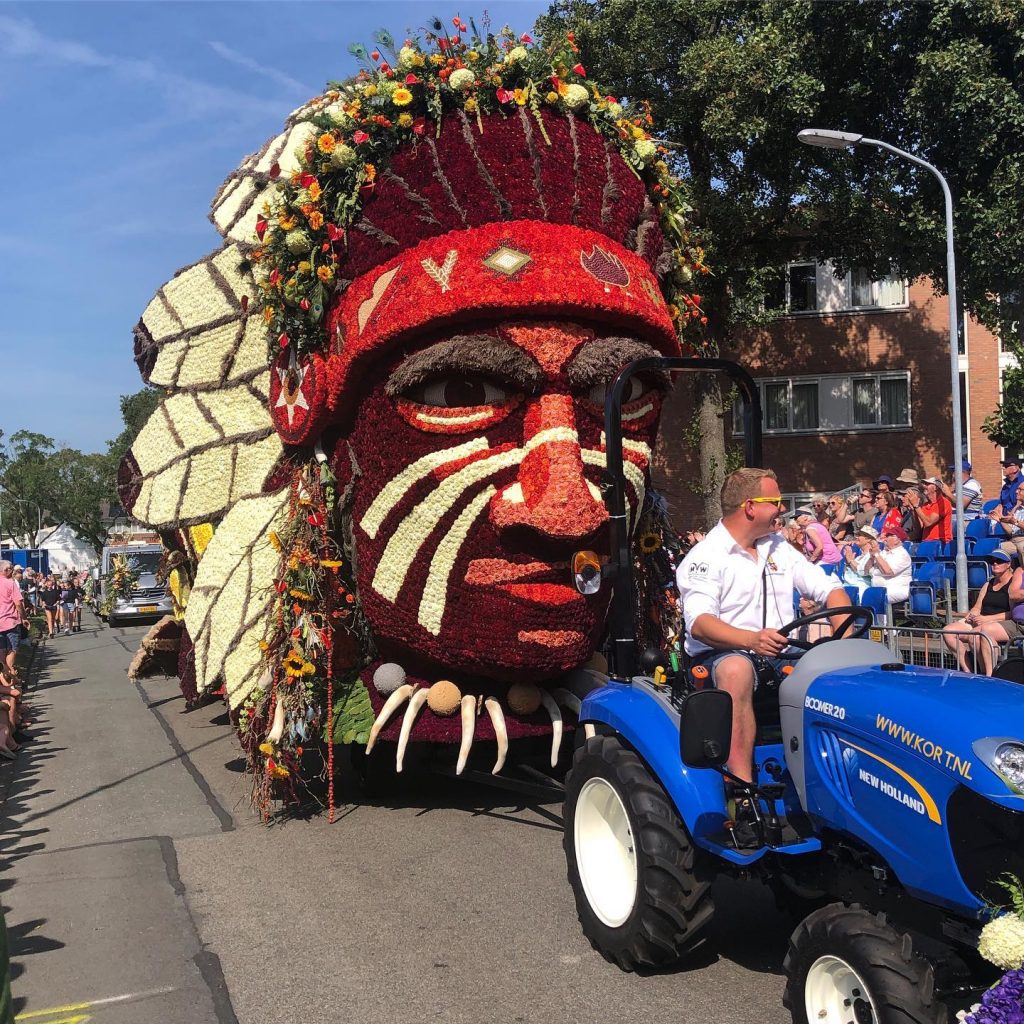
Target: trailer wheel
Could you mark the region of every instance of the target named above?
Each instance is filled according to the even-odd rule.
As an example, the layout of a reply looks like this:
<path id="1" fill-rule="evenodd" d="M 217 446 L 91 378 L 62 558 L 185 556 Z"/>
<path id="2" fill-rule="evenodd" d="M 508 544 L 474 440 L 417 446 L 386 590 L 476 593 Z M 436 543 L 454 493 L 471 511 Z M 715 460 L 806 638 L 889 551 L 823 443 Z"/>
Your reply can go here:
<path id="1" fill-rule="evenodd" d="M 667 795 L 634 752 L 614 737 L 597 735 L 578 748 L 566 782 L 564 851 L 579 918 L 585 935 L 597 951 L 624 970 L 673 964 L 688 954 L 703 939 L 703 930 L 714 914 L 708 883 L 697 879 L 694 873 L 695 852 L 691 839 Z"/>
<path id="2" fill-rule="evenodd" d="M 784 965 L 786 984 L 783 1001 L 797 1024 L 947 1024 L 948 1014 L 946 1005 L 935 997 L 932 964 L 914 954 L 911 937 L 892 928 L 883 915 L 875 915 L 855 905 L 832 904 L 809 915 L 793 932 Z"/>

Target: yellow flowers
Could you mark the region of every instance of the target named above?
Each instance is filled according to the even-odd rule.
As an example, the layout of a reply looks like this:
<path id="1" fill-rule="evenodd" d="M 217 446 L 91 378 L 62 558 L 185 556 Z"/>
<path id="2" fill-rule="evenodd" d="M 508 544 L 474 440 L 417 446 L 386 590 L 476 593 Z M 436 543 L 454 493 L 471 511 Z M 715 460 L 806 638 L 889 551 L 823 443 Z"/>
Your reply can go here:
<path id="1" fill-rule="evenodd" d="M 264 742 L 259 745 L 259 751 L 268 757 L 273 757 L 276 752 L 273 744 L 269 742 Z"/>
<path id="2" fill-rule="evenodd" d="M 321 266 L 317 268 L 317 276 L 322 283 L 328 283 L 333 280 L 334 274 L 333 268 L 326 266 Z"/>
<path id="3" fill-rule="evenodd" d="M 431 64 L 435 66 L 443 66 L 446 62 L 446 58 L 439 54 L 431 54 L 429 58 Z"/>
<path id="4" fill-rule="evenodd" d="M 545 99 L 548 104 L 555 104 L 558 100 L 559 97 L 557 92 L 553 91 L 550 91 L 546 94 Z"/>
<path id="5" fill-rule="evenodd" d="M 324 218 L 322 213 L 317 209 L 310 209 L 306 216 L 311 229 L 318 230 L 323 226 Z"/>
<path id="6" fill-rule="evenodd" d="M 378 90 L 376 84 L 370 83 L 365 86 L 362 90 L 362 95 L 365 97 L 370 98 L 377 95 Z"/>
<path id="7" fill-rule="evenodd" d="M 320 560 L 319 564 L 323 567 L 331 569 L 335 569 L 340 568 L 343 564 L 341 560 L 333 560 L 328 559 L 324 560 Z"/>
<path id="8" fill-rule="evenodd" d="M 284 231 L 289 231 L 295 227 L 297 223 L 297 219 L 295 215 L 287 211 L 282 211 L 279 213 L 278 220 L 279 225 Z"/>
<path id="9" fill-rule="evenodd" d="M 413 98 L 413 93 L 402 85 L 394 90 L 391 97 L 392 103 L 396 106 L 405 106 L 412 102 Z"/>
<path id="10" fill-rule="evenodd" d="M 471 114 L 477 111 L 478 104 L 476 98 L 470 97 L 465 100 L 464 107 L 466 112 Z"/>
<path id="11" fill-rule="evenodd" d="M 306 190 L 308 195 L 309 201 L 315 203 L 321 197 L 322 191 L 318 182 L 314 180 L 309 185 Z"/>
<path id="12" fill-rule="evenodd" d="M 334 152 L 334 147 L 338 144 L 334 137 L 330 132 L 324 132 L 316 141 L 316 147 L 322 153 L 329 154 Z"/>
<path id="13" fill-rule="evenodd" d="M 528 90 L 518 88 L 513 91 L 515 102 L 518 106 L 524 106 L 528 101 Z"/>
<path id="14" fill-rule="evenodd" d="M 276 532 L 272 530 L 268 533 L 268 538 L 272 547 L 279 552 L 282 550 L 281 540 Z"/>
<path id="15" fill-rule="evenodd" d="M 299 600 L 309 601 L 313 601 L 313 595 L 305 591 L 298 588 L 289 588 L 289 595 Z"/>
<path id="16" fill-rule="evenodd" d="M 404 112 L 398 116 L 397 122 L 400 127 L 407 128 L 413 124 L 413 118 L 411 114 Z"/>
<path id="17" fill-rule="evenodd" d="M 268 763 L 268 770 L 271 776 L 275 778 L 284 778 L 288 777 L 290 773 L 288 769 L 281 765 L 271 760 Z"/>

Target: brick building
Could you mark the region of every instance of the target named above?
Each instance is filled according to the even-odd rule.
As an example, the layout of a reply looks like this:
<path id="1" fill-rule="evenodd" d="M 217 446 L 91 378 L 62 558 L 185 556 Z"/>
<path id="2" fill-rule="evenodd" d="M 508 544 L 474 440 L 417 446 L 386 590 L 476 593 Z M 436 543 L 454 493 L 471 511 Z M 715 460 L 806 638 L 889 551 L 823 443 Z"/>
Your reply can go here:
<path id="1" fill-rule="evenodd" d="M 896 477 L 904 467 L 914 468 L 921 476 L 942 475 L 953 460 L 947 297 L 935 294 L 927 278 L 908 283 L 893 277 L 874 282 L 856 270 L 837 276 L 830 265 L 810 262 L 788 265 L 776 293 L 765 300 L 781 312 L 767 327 L 743 334 L 735 351 L 722 353 L 745 366 L 759 384 L 764 418 L 764 463 L 777 471 L 781 489 L 793 502 L 814 491 L 829 493 L 868 481 L 884 472 Z M 959 359 L 964 443 L 986 498 L 997 495 L 1001 484 L 1000 453 L 980 431 L 980 423 L 998 404 L 1001 371 L 1007 356 L 1001 352 L 998 337 L 970 319 Z M 703 520 L 703 504 L 691 489 L 700 472 L 689 440 L 694 416 L 689 386 L 682 382 L 666 404 L 653 470 L 655 486 L 667 495 L 679 528 Z M 739 418 L 726 414 L 726 443 L 737 447 L 741 442 Z"/>

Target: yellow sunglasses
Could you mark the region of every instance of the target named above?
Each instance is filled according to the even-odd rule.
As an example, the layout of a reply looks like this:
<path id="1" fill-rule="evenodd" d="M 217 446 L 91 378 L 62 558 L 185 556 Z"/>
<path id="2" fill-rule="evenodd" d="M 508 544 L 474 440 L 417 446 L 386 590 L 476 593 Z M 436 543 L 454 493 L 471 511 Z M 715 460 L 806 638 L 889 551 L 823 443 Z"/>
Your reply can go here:
<path id="1" fill-rule="evenodd" d="M 785 506 L 785 502 L 783 498 L 761 497 L 756 497 L 747 500 L 755 504 L 759 503 L 772 504 L 780 509 Z"/>

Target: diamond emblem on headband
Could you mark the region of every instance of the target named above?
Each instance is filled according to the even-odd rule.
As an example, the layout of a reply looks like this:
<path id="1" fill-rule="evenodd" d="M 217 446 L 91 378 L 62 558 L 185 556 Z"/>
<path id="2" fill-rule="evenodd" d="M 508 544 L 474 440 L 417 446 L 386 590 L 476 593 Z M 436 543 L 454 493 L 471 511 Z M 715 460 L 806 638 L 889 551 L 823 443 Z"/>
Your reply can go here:
<path id="1" fill-rule="evenodd" d="M 483 260 L 484 265 L 490 269 L 511 278 L 524 268 L 532 260 L 531 256 L 506 244 L 502 244 L 486 256 Z"/>

